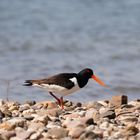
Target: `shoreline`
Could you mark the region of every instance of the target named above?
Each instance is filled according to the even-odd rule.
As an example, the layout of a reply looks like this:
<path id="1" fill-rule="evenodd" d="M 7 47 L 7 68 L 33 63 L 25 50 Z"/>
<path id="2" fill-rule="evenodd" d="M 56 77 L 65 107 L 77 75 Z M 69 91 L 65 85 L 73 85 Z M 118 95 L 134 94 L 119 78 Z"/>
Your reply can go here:
<path id="1" fill-rule="evenodd" d="M 24 140 L 28 139 L 35 140 L 47 140 L 51 139 L 72 140 L 79 140 L 77 139 L 84 140 L 101 139 L 107 140 L 118 139 L 125 140 L 127 139 L 136 140 L 140 139 L 140 100 L 138 99 L 134 101 L 128 101 L 128 97 L 124 95 L 119 96 L 113 96 L 110 100 L 96 101 L 91 101 L 83 104 L 79 102 L 75 103 L 69 101 L 65 101 L 65 106 L 64 111 L 59 107 L 56 102 L 48 101 L 38 102 L 32 101 L 28 101 L 25 103 L 20 104 L 20 103 L 12 101 L 7 101 L 0 99 L 0 140 Z"/>

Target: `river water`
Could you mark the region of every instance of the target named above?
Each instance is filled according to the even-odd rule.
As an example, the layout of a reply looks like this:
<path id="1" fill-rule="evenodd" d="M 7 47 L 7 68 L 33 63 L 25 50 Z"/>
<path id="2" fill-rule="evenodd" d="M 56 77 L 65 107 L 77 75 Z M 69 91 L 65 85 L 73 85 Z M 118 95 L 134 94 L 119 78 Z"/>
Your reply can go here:
<path id="1" fill-rule="evenodd" d="M 86 67 L 92 68 L 97 75 L 110 87 L 108 88 L 101 87 L 92 80 L 88 84 L 85 88 L 74 94 L 68 96 L 65 98 L 75 101 L 80 101 L 84 102 L 86 101 L 107 99 L 114 95 L 118 95 L 123 94 L 128 95 L 130 100 L 136 99 L 140 97 L 140 0 L 68 0 L 0 0 L 0 98 L 14 100 L 18 101 L 33 100 L 39 101 L 52 99 L 48 93 L 40 89 L 25 87 L 22 86 L 24 80 L 42 78 L 62 72 L 77 72 Z"/>

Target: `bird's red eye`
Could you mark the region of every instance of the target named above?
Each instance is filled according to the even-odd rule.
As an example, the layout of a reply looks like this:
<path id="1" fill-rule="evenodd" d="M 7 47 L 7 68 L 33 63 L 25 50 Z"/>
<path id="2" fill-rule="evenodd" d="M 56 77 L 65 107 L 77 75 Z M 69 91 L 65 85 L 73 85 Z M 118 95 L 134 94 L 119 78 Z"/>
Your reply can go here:
<path id="1" fill-rule="evenodd" d="M 91 71 L 87 69 L 86 72 L 89 73 Z"/>

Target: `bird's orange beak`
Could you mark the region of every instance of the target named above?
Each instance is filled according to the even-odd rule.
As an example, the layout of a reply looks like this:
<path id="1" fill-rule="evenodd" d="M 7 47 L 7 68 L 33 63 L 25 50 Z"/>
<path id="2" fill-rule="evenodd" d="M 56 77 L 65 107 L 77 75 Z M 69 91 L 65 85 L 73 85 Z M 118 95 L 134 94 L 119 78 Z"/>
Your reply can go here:
<path id="1" fill-rule="evenodd" d="M 92 75 L 91 78 L 93 79 L 102 86 L 106 87 L 105 83 L 104 82 L 99 79 L 101 78 L 96 77 L 98 76 Z"/>

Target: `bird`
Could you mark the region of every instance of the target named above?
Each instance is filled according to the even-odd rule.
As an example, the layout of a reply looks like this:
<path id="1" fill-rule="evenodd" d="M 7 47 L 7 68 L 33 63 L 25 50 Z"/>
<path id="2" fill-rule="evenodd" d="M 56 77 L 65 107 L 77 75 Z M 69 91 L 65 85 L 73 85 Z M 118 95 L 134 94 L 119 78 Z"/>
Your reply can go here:
<path id="1" fill-rule="evenodd" d="M 53 76 L 48 77 L 48 78 L 33 80 L 25 80 L 24 84 L 22 85 L 27 86 L 34 86 L 39 87 L 48 91 L 49 94 L 54 97 L 57 101 L 59 106 L 63 109 L 64 109 L 64 104 L 63 97 L 67 95 L 71 94 L 86 86 L 89 80 L 89 79 L 93 79 L 102 86 L 106 86 L 104 82 L 100 80 L 101 79 L 96 76 L 98 75 L 95 75 L 92 69 L 88 68 L 84 68 L 84 69 L 77 73 L 63 73 L 57 74 Z M 58 96 L 59 94 L 59 98 Z"/>

